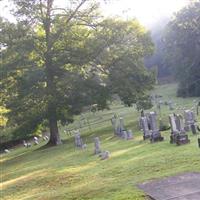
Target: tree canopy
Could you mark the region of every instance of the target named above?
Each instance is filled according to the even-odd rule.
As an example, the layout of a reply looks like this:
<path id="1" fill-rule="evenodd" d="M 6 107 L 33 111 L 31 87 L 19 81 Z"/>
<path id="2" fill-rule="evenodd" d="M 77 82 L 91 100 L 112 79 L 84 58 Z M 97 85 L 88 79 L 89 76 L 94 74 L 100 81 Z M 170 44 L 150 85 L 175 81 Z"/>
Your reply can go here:
<path id="1" fill-rule="evenodd" d="M 153 46 L 149 34 L 135 19 L 127 21 L 120 19 L 107 19 L 100 16 L 98 9 L 98 5 L 96 1 L 81 0 L 70 1 L 66 8 L 59 8 L 54 6 L 53 0 L 40 0 L 36 1 L 26 0 L 14 0 L 16 7 L 15 14 L 18 18 L 17 23 L 11 23 L 2 19 L 1 20 L 2 60 L 1 73 L 3 77 L 1 81 L 1 89 L 3 93 L 3 97 L 1 103 L 11 111 L 8 113 L 9 123 L 16 126 L 15 132 L 20 135 L 24 131 L 28 134 L 32 133 L 42 122 L 47 121 L 50 129 L 50 139 L 49 144 L 56 145 L 61 143 L 58 129 L 57 122 L 68 123 L 73 120 L 73 115 L 81 112 L 84 106 L 97 104 L 99 110 L 108 107 L 108 100 L 110 100 L 113 94 L 118 94 L 122 101 L 129 106 L 144 98 L 154 82 L 154 75 L 146 70 L 143 63 L 144 56 L 151 54 L 153 50 Z"/>
<path id="2" fill-rule="evenodd" d="M 179 96 L 200 96 L 200 56 L 199 58 L 200 52 L 200 0 L 192 2 L 188 7 L 183 9 L 175 15 L 174 19 L 168 24 L 166 31 L 165 40 L 165 44 L 167 55 L 167 59 L 171 66 L 173 72 L 176 76 L 179 82 L 179 86 L 178 93 Z"/>

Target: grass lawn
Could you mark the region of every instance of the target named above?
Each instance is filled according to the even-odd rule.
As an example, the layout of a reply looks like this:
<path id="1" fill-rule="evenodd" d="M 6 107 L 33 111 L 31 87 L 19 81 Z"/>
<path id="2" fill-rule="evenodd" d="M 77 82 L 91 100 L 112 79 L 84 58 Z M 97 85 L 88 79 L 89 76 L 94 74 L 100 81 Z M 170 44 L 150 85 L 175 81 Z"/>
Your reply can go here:
<path id="1" fill-rule="evenodd" d="M 138 127 L 138 118 L 139 114 L 133 107 L 129 108 L 119 104 L 113 104 L 111 110 L 83 114 L 89 121 L 88 126 L 81 128 L 82 137 L 87 144 L 87 149 L 83 150 L 74 149 L 74 138 L 64 133 L 65 127 L 60 127 L 61 132 L 64 143 L 63 145 L 46 149 L 39 148 L 45 144 L 45 141 L 36 146 L 26 149 L 22 147 L 14 149 L 8 154 L 2 154 L 0 159 L 1 171 L 1 200 L 29 200 L 33 199 L 42 200 L 60 200 L 64 199 L 75 200 L 91 199 L 96 200 L 145 200 L 145 194 L 138 190 L 136 184 L 149 180 L 177 174 L 185 172 L 200 172 L 200 150 L 197 144 L 197 137 L 189 133 L 190 142 L 192 143 L 178 147 L 169 143 L 170 131 L 161 132 L 165 139 L 163 142 L 151 144 L 147 141 L 142 141 L 142 135 Z M 134 132 L 134 140 L 124 141 L 113 136 L 113 131 L 111 125 L 110 119 L 114 112 L 124 117 L 125 125 Z M 192 108 L 194 98 L 175 98 L 176 84 L 158 86 L 154 92 L 163 96 L 163 100 L 167 100 L 171 99 L 181 108 Z M 102 149 L 111 151 L 111 157 L 107 160 L 101 161 L 98 156 L 93 155 L 94 148 L 93 139 L 95 135 L 100 137 Z M 167 106 L 163 106 L 161 112 L 161 116 L 164 121 L 168 121 L 168 115 L 170 112 Z M 77 119 L 69 128 L 79 127 L 81 116 L 77 116 Z M 182 112 L 180 109 L 173 112 Z M 200 123 L 200 116 L 198 119 Z"/>

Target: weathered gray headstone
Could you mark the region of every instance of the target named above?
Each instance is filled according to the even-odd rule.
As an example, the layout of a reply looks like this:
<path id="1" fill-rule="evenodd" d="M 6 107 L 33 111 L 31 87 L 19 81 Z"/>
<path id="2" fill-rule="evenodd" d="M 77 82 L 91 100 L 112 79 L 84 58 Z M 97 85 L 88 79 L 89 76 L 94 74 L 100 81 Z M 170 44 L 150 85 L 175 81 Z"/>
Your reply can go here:
<path id="1" fill-rule="evenodd" d="M 121 137 L 125 140 L 127 140 L 127 131 L 123 130 L 121 134 Z"/>
<path id="2" fill-rule="evenodd" d="M 173 115 L 169 115 L 169 119 L 171 127 L 171 130 L 170 143 L 176 143 L 178 145 L 186 144 L 190 142 L 189 138 L 188 140 L 188 136 L 185 132 L 184 127 L 183 117 L 181 115 L 171 114 Z"/>
<path id="3" fill-rule="evenodd" d="M 174 106 L 172 101 L 171 100 L 168 102 L 169 110 L 174 110 Z"/>
<path id="4" fill-rule="evenodd" d="M 80 132 L 78 131 L 76 131 L 74 136 L 75 138 L 75 146 L 79 148 L 85 148 L 86 146 L 86 144 L 83 144 L 82 137 L 81 139 Z"/>
<path id="5" fill-rule="evenodd" d="M 128 140 L 133 139 L 133 134 L 131 130 L 128 130 L 127 133 L 127 138 Z"/>
<path id="6" fill-rule="evenodd" d="M 7 149 L 4 150 L 5 153 L 9 153 L 11 151 Z"/>
<path id="7" fill-rule="evenodd" d="M 33 139 L 34 139 L 34 145 L 38 145 L 39 143 L 39 141 L 37 137 L 35 135 Z"/>
<path id="8" fill-rule="evenodd" d="M 140 119 L 140 124 L 143 131 L 143 139 L 145 140 L 149 138 L 150 138 L 150 132 L 148 124 L 148 121 L 146 116 L 142 117 Z"/>
<path id="9" fill-rule="evenodd" d="M 104 151 L 98 155 L 101 157 L 101 160 L 104 160 L 109 158 L 110 156 L 110 152 L 108 151 Z"/>
<path id="10" fill-rule="evenodd" d="M 31 147 L 31 143 L 27 142 L 24 140 L 23 139 L 23 143 L 24 147 L 28 148 Z"/>
<path id="11" fill-rule="evenodd" d="M 118 126 L 117 121 L 117 116 L 115 115 L 113 115 L 112 119 L 111 117 L 111 122 L 114 130 L 114 134 L 117 135 L 118 131 L 118 129 L 117 124 Z"/>
<path id="12" fill-rule="evenodd" d="M 101 153 L 100 142 L 100 141 L 99 137 L 95 137 L 94 140 L 94 146 L 95 148 L 94 153 L 97 154 Z"/>
<path id="13" fill-rule="evenodd" d="M 151 134 L 150 138 L 151 142 L 163 141 L 164 139 L 161 135 L 158 128 L 157 123 L 156 113 L 154 112 L 150 112 L 149 115 L 150 124 L 151 130 Z"/>
<path id="14" fill-rule="evenodd" d="M 124 121 L 122 117 L 120 117 L 119 120 L 119 128 L 120 134 L 119 132 L 120 136 L 125 129 L 124 126 Z"/>
<path id="15" fill-rule="evenodd" d="M 190 130 L 190 126 L 193 124 L 195 124 L 195 116 L 193 111 L 189 110 L 185 110 L 184 112 L 185 124 L 185 130 L 188 131 Z"/>

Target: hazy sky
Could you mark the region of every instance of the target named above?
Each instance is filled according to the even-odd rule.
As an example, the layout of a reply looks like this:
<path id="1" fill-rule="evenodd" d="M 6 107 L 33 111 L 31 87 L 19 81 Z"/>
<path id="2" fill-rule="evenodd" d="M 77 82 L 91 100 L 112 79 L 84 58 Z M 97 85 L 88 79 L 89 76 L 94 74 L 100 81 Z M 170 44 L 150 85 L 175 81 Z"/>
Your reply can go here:
<path id="1" fill-rule="evenodd" d="M 128 18 L 130 17 L 134 17 L 134 16 L 139 19 L 139 20 L 143 25 L 147 25 L 151 24 L 155 22 L 160 18 L 164 16 L 168 16 L 168 17 L 172 16 L 173 13 L 176 12 L 185 6 L 189 3 L 189 0 L 112 0 L 112 4 L 110 4 L 104 5 L 104 11 L 109 14 L 123 16 Z"/>
<path id="2" fill-rule="evenodd" d="M 102 11 L 103 11 L 105 15 L 117 15 L 122 16 L 126 18 L 136 17 L 143 25 L 150 25 L 154 23 L 164 16 L 166 16 L 170 17 L 173 13 L 178 11 L 179 10 L 184 6 L 188 4 L 190 0 L 110 0 L 110 3 L 102 4 Z M 9 8 L 11 5 L 8 0 L 2 0 L 0 2 L 1 16 L 3 16 L 11 19 L 9 15 Z M 67 0 L 55 0 L 55 2 L 59 4 L 64 4 L 62 3 L 67 2 Z"/>

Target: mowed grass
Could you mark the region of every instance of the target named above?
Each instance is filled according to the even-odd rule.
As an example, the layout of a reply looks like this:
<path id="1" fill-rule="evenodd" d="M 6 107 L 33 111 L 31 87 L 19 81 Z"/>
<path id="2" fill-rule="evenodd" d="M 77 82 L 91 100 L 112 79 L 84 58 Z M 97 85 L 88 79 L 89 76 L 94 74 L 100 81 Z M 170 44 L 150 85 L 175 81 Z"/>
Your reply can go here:
<path id="1" fill-rule="evenodd" d="M 197 134 L 196 136 L 189 132 L 190 144 L 178 147 L 169 143 L 170 130 L 161 133 L 165 137 L 165 141 L 152 144 L 148 141 L 143 141 L 141 132 L 138 127 L 138 120 L 139 114 L 133 107 L 129 108 L 119 104 L 114 104 L 109 111 L 102 111 L 95 114 L 87 113 L 85 115 L 89 121 L 81 130 L 83 139 L 87 144 L 87 149 L 83 150 L 74 149 L 74 137 L 67 135 L 63 132 L 66 127 L 60 127 L 62 136 L 64 143 L 63 145 L 46 149 L 40 148 L 46 143 L 42 142 L 37 146 L 33 146 L 29 149 L 21 148 L 14 149 L 8 154 L 1 155 L 1 200 L 29 200 L 33 199 L 42 200 L 66 199 L 73 200 L 84 200 L 88 199 L 99 200 L 125 200 L 129 199 L 138 200 L 143 200 L 146 198 L 144 193 L 137 188 L 137 184 L 142 182 L 185 172 L 200 172 L 200 150 L 197 144 Z M 132 129 L 134 133 L 134 140 L 126 141 L 120 139 L 113 136 L 113 131 L 111 125 L 110 119 L 113 113 L 117 114 L 124 117 L 126 127 Z M 175 97 L 176 84 L 157 87 L 154 93 L 161 94 L 164 100 L 168 100 L 172 98 L 178 107 L 192 108 L 194 98 L 189 98 L 183 99 Z M 100 137 L 102 149 L 110 151 L 111 157 L 107 160 L 101 160 L 93 154 L 94 150 L 93 138 L 96 136 Z M 170 112 L 167 106 L 163 106 L 161 112 L 161 116 L 164 121 L 167 121 L 167 117 Z M 78 128 L 80 115 L 74 124 L 70 125 L 70 128 Z M 173 112 L 182 112 L 180 109 Z"/>

